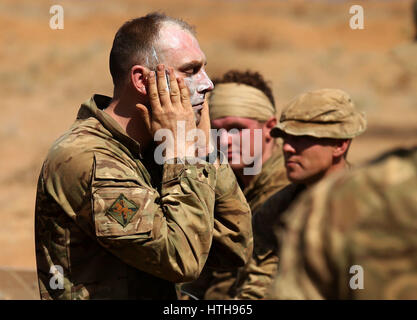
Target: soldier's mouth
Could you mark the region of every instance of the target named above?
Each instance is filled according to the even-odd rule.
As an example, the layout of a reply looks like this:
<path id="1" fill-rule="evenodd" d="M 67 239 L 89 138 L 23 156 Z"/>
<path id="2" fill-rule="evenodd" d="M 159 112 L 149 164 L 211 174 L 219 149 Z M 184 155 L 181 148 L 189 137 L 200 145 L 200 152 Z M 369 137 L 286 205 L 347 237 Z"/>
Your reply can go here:
<path id="1" fill-rule="evenodd" d="M 300 166 L 300 163 L 296 161 L 290 160 L 288 160 L 285 162 L 286 166 Z"/>

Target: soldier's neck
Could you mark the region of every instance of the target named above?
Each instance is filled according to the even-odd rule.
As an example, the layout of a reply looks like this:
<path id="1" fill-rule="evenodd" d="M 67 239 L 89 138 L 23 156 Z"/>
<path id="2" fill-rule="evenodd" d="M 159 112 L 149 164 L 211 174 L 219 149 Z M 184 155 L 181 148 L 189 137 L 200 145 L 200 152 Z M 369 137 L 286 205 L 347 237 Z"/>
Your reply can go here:
<path id="1" fill-rule="evenodd" d="M 150 145 L 153 140 L 153 138 L 147 130 L 144 121 L 141 114 L 136 106 L 136 103 L 127 99 L 114 98 L 109 105 L 104 111 L 114 119 L 122 128 L 126 132 L 128 136 L 137 141 L 140 145 L 142 149 L 147 149 Z"/>
<path id="2" fill-rule="evenodd" d="M 235 171 L 234 172 L 237 177 L 238 177 L 239 183 L 242 189 L 246 188 L 255 177 L 256 176 L 260 174 L 260 172 L 256 175 L 245 175 L 244 173 L 244 169 L 240 169 Z M 276 145 L 272 139 L 271 141 L 264 144 L 264 149 L 262 155 L 262 165 L 261 170 L 266 161 L 268 161 L 272 155 L 276 147 Z"/>
<path id="3" fill-rule="evenodd" d="M 336 160 L 331 167 L 330 167 L 320 175 L 316 177 L 315 178 L 305 182 L 306 187 L 309 188 L 314 185 L 321 180 L 336 172 L 344 170 L 349 168 L 349 166 L 345 158 L 342 157 Z"/>

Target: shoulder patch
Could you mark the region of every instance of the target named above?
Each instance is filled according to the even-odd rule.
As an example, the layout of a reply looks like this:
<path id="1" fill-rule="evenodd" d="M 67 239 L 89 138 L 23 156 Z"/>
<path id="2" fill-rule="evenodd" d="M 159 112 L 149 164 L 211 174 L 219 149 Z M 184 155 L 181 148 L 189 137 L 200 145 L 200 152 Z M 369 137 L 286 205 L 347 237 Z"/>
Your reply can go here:
<path id="1" fill-rule="evenodd" d="M 121 193 L 119 196 L 107 210 L 107 213 L 111 216 L 124 227 L 128 224 L 139 209 L 137 205 L 133 201 L 129 200 Z"/>

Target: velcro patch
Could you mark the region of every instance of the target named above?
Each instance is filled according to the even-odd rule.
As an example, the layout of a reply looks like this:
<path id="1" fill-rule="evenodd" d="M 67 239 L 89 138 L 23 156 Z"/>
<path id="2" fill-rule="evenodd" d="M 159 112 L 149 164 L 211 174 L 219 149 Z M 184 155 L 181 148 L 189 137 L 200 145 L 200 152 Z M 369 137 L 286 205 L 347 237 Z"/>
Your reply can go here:
<path id="1" fill-rule="evenodd" d="M 139 209 L 137 205 L 132 201 L 127 199 L 123 194 L 120 194 L 119 196 L 113 203 L 107 211 L 107 213 L 111 216 L 124 227 L 129 223 L 138 210 Z"/>

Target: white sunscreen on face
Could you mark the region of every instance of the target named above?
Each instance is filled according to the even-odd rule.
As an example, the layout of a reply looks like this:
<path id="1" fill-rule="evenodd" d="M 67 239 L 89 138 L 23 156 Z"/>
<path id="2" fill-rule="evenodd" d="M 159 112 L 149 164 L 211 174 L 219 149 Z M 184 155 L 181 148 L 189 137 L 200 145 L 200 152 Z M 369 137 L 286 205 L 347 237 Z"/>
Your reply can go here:
<path id="1" fill-rule="evenodd" d="M 190 92 L 190 101 L 192 105 L 196 105 L 201 103 L 204 98 L 204 96 L 202 100 L 199 96 L 197 91 L 197 87 L 195 81 L 194 81 L 192 76 L 190 77 L 186 77 L 185 76 L 184 81 L 188 88 Z"/>
<path id="2" fill-rule="evenodd" d="M 155 59 L 156 63 L 154 64 L 159 64 L 159 60 L 157 55 L 156 52 L 155 48 L 152 46 L 152 57 Z"/>
<path id="3" fill-rule="evenodd" d="M 208 89 L 213 88 L 213 84 L 208 76 L 204 70 L 200 70 L 197 74 L 184 78 L 186 84 L 189 89 L 190 93 L 190 99 L 192 105 L 197 105 L 203 103 L 204 99 L 205 93 Z"/>
<path id="4" fill-rule="evenodd" d="M 158 65 L 159 63 L 159 61 L 158 56 L 154 47 L 152 45 L 152 57 L 153 57 L 155 61 L 154 65 Z M 166 86 L 169 92 L 171 90 L 169 80 L 170 82 L 169 74 L 167 70 L 165 70 L 166 84 Z M 155 71 L 155 75 L 157 76 L 156 69 Z"/>

